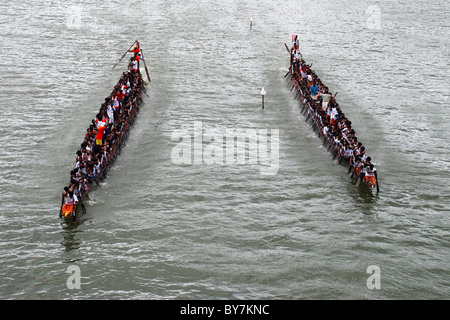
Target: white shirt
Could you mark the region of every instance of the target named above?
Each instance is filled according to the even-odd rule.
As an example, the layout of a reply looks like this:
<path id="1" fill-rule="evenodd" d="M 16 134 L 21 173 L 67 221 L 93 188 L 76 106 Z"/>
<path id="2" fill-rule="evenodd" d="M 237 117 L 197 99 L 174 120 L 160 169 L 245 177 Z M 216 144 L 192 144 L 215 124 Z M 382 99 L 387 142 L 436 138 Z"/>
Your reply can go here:
<path id="1" fill-rule="evenodd" d="M 74 203 L 76 204 L 78 203 L 78 199 L 76 195 L 74 193 L 73 198 L 70 198 L 69 194 L 68 193 L 65 197 L 65 203 L 69 205 L 73 205 Z"/>

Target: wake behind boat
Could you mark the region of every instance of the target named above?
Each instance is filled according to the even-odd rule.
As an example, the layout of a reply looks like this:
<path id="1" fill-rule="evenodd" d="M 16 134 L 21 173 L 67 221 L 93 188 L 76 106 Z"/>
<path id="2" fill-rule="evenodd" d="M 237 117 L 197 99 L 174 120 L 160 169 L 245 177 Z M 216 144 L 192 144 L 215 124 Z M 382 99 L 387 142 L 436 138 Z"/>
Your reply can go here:
<path id="1" fill-rule="evenodd" d="M 346 118 L 335 98 L 338 93 L 333 94 L 329 91 L 328 87 L 324 85 L 317 75 L 304 60 L 300 52 L 298 39 L 297 35 L 292 35 L 291 47 L 285 44 L 286 48 L 290 55 L 290 69 L 285 77 L 289 74 L 292 81 L 292 86 L 291 90 L 295 88 L 295 96 L 300 99 L 300 103 L 302 107 L 302 113 L 307 117 L 305 122 L 310 122 L 314 130 L 319 137 L 323 137 L 323 145 L 328 147 L 333 155 L 333 159 L 339 158 L 338 162 L 347 164 L 349 168 L 348 173 L 352 178 L 357 177 L 357 186 L 359 186 L 361 181 L 371 189 L 376 188 L 379 193 L 378 175 L 370 157 L 366 155 L 365 147 L 359 142 L 350 120 Z"/>
<path id="2" fill-rule="evenodd" d="M 146 92 L 145 83 L 141 72 L 142 62 L 149 81 L 150 79 L 141 48 L 137 39 L 120 59 L 113 68 L 123 59 L 128 52 L 134 53 L 128 64 L 128 69 L 124 72 L 112 91 L 102 104 L 99 111 L 87 129 L 81 147 L 76 153 L 75 167 L 71 170 L 69 185 L 64 188 L 59 216 L 69 221 L 76 222 L 80 207 L 84 214 L 86 210 L 83 201 L 89 198 L 88 194 L 92 186 L 97 185 L 104 178 L 120 151 L 122 144 L 126 140 L 137 113 L 142 103 L 142 92 Z"/>

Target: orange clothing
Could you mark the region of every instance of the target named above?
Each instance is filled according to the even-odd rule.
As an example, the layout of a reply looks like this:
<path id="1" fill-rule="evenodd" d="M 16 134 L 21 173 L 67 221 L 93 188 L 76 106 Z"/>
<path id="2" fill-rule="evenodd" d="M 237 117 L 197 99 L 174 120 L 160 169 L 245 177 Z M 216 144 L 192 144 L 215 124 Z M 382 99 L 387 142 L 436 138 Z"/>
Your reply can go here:
<path id="1" fill-rule="evenodd" d="M 100 126 L 98 129 L 96 136 L 96 140 L 102 140 L 103 138 L 104 133 L 106 128 L 106 126 Z"/>
<path id="2" fill-rule="evenodd" d="M 367 182 L 369 186 L 373 188 L 375 186 L 376 182 L 376 180 L 374 176 L 366 176 L 364 177 L 366 182 Z"/>
<path id="3" fill-rule="evenodd" d="M 134 53 L 135 53 L 135 55 L 140 51 L 140 47 L 139 42 L 136 42 L 136 43 L 135 47 L 131 50 L 130 51 Z"/>
<path id="4" fill-rule="evenodd" d="M 62 213 L 63 217 L 67 217 L 71 215 L 73 211 L 73 206 L 75 205 L 71 204 L 64 204 L 62 207 Z"/>

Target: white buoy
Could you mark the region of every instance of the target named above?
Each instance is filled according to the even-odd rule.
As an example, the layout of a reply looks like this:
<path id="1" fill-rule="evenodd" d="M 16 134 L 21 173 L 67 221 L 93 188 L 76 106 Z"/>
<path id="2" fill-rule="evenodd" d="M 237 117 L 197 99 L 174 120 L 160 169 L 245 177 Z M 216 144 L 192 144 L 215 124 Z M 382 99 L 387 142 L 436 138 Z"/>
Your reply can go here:
<path id="1" fill-rule="evenodd" d="M 262 99 L 262 109 L 264 109 L 264 97 L 266 93 L 265 89 L 264 91 L 264 86 L 261 91 Z"/>

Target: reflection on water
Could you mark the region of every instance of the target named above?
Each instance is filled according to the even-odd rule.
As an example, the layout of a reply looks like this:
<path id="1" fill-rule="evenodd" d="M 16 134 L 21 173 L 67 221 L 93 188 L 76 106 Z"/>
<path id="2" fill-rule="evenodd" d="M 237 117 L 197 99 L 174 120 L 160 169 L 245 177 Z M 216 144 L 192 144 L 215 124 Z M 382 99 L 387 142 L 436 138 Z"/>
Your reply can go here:
<path id="1" fill-rule="evenodd" d="M 82 226 L 88 219 L 84 218 L 83 215 L 80 215 L 77 222 L 75 224 L 72 220 L 61 219 L 60 224 L 63 230 L 63 239 L 61 244 L 65 249 L 66 253 L 73 250 L 79 249 L 82 242 L 82 237 L 80 236 L 83 231 L 81 228 Z"/>

